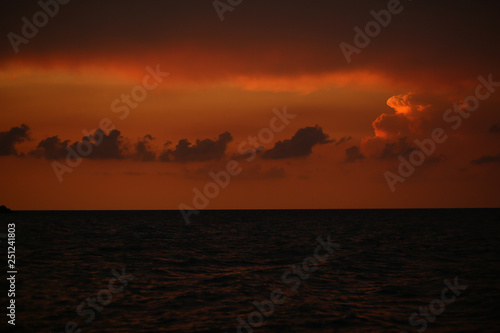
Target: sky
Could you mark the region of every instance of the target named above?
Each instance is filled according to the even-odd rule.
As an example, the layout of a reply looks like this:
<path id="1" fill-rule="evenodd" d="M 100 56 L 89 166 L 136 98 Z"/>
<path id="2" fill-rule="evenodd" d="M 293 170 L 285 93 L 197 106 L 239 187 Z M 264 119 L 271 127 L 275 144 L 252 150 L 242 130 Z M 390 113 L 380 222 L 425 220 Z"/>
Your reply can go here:
<path id="1" fill-rule="evenodd" d="M 277 1 L 248 0 L 130 1 L 113 2 L 64 0 L 20 1 L 7 0 L 1 3 L 0 27 L 3 37 L 0 47 L 0 203 L 15 210 L 134 209 L 240 209 L 433 208 L 500 207 L 500 176 L 500 74 L 497 12 L 494 1 L 428 1 L 424 0 L 356 1 L 299 0 Z"/>

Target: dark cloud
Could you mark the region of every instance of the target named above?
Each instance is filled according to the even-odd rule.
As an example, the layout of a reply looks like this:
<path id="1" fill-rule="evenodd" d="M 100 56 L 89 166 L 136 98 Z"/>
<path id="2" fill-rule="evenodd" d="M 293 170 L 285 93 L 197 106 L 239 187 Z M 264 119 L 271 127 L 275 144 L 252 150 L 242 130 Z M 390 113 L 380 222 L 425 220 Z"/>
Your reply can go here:
<path id="1" fill-rule="evenodd" d="M 234 140 L 229 132 L 224 132 L 226 133 L 220 134 L 217 140 L 206 139 L 202 140 L 197 139 L 195 144 L 193 145 L 186 139 L 180 140 L 174 149 L 170 149 L 164 150 L 160 157 L 160 161 L 171 162 L 181 162 L 202 161 L 217 160 L 223 157 L 228 143 Z"/>
<path id="2" fill-rule="evenodd" d="M 0 132 L 0 156 L 14 155 L 17 156 L 18 154 L 15 148 L 15 144 L 21 143 L 25 141 L 30 140 L 29 133 L 28 133 L 30 129 L 27 125 L 23 124 L 18 127 L 12 127 L 9 131 Z"/>
<path id="3" fill-rule="evenodd" d="M 30 152 L 29 155 L 39 158 L 52 159 L 61 159 L 65 157 L 68 153 L 67 148 L 69 145 L 70 140 L 61 141 L 57 135 L 55 136 L 46 138 L 39 143 L 36 149 Z"/>
<path id="4" fill-rule="evenodd" d="M 83 137 L 82 140 L 69 145 L 69 140 L 62 141 L 58 136 L 49 137 L 43 140 L 38 144 L 37 148 L 29 153 L 32 156 L 40 158 L 53 159 L 64 159 L 70 152 L 74 155 L 84 158 L 95 159 L 122 159 L 126 157 L 126 148 L 123 143 L 123 138 L 119 130 L 112 130 L 108 135 L 102 130 L 98 128 L 93 135 Z"/>
<path id="5" fill-rule="evenodd" d="M 156 152 L 152 151 L 150 143 L 154 138 L 150 135 L 149 134 L 140 139 L 139 139 L 135 146 L 136 153 L 133 155 L 133 159 L 141 161 L 151 161 L 155 160 L 156 156 Z"/>
<path id="6" fill-rule="evenodd" d="M 472 164 L 479 165 L 495 163 L 500 163 L 500 153 L 495 156 L 484 156 L 478 159 L 471 161 Z"/>
<path id="7" fill-rule="evenodd" d="M 345 150 L 346 154 L 345 162 L 348 163 L 352 163 L 356 161 L 357 160 L 364 159 L 365 157 L 361 152 L 360 148 L 357 146 L 353 146 Z"/>
<path id="8" fill-rule="evenodd" d="M 152 161 L 156 160 L 156 152 L 153 151 L 151 143 L 155 138 L 148 134 L 138 140 L 134 145 L 127 145 L 119 130 L 113 130 L 106 134 L 103 130 L 99 129 L 92 134 L 84 137 L 79 141 L 70 144 L 69 140 L 62 141 L 58 136 L 49 137 L 41 141 L 35 149 L 29 153 L 30 156 L 48 159 L 63 159 L 67 157 L 69 153 L 80 157 L 92 159 L 124 159 L 128 158 L 140 161 Z M 169 140 L 164 146 L 164 150 L 160 156 L 160 161 L 168 161 L 183 162 L 217 160 L 224 156 L 227 144 L 233 139 L 229 131 L 219 135 L 217 140 L 206 139 L 202 140 L 197 140 L 194 146 L 187 139 L 180 140 L 175 149 L 166 149 L 171 143 Z M 1 135 L 11 132 L 2 132 Z"/>
<path id="9" fill-rule="evenodd" d="M 312 147 L 318 144 L 324 144 L 332 142 L 332 140 L 328 140 L 329 136 L 323 132 L 322 128 L 317 126 L 313 127 L 306 127 L 298 130 L 291 139 L 287 139 L 283 141 L 278 141 L 272 149 L 266 151 L 262 154 L 262 158 L 267 159 L 278 159 L 302 157 L 309 156 L 312 152 Z"/>
<path id="10" fill-rule="evenodd" d="M 352 138 L 351 136 L 347 137 L 347 136 L 343 137 L 339 140 L 339 141 L 335 143 L 335 146 L 337 146 L 341 144 L 345 143 L 351 140 Z"/>
<path id="11" fill-rule="evenodd" d="M 376 158 L 383 159 L 389 159 L 396 158 L 400 155 L 404 156 L 408 156 L 412 152 L 417 149 L 408 144 L 406 137 L 397 139 L 399 141 L 386 143 L 385 147 L 384 147 L 379 156 L 375 156 Z"/>
<path id="12" fill-rule="evenodd" d="M 500 125 L 498 124 L 493 125 L 490 129 L 489 132 L 494 133 L 500 133 Z"/>
<path id="13" fill-rule="evenodd" d="M 73 143 L 72 148 L 76 149 L 76 146 L 86 141 L 93 145 L 92 151 L 88 158 L 93 159 L 121 159 L 125 158 L 125 148 L 123 142 L 123 138 L 120 131 L 115 130 L 110 131 L 107 135 L 103 130 L 99 129 L 94 132 L 93 138 L 90 136 L 83 138 L 81 143 Z M 95 138 L 95 140 L 91 139 Z"/>

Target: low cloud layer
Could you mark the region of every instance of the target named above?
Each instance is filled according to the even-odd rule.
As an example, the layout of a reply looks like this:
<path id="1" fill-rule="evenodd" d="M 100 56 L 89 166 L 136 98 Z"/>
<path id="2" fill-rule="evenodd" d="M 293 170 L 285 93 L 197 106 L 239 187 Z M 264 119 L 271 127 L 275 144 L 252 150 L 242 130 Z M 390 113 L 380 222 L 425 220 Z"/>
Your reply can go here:
<path id="1" fill-rule="evenodd" d="M 263 152 L 262 157 L 264 159 L 279 159 L 303 157 L 309 156 L 312 152 L 312 147 L 319 144 L 324 144 L 332 142 L 332 140 L 328 140 L 329 136 L 323 132 L 322 128 L 316 125 L 315 127 L 306 127 L 298 130 L 291 139 L 287 139 L 282 141 L 278 141 L 273 148 Z"/>
<path id="2" fill-rule="evenodd" d="M 118 130 L 111 130 L 108 134 L 99 128 L 93 133 L 83 137 L 80 141 L 73 142 L 61 139 L 58 135 L 48 137 L 39 141 L 38 146 L 27 154 L 32 157 L 51 160 L 66 159 L 68 155 L 91 159 L 130 159 L 140 161 L 190 162 L 216 161 L 225 157 L 228 144 L 233 141 L 232 135 L 227 131 L 221 134 L 215 139 L 197 139 L 194 144 L 186 139 L 181 139 L 174 148 L 169 148 L 171 141 L 166 142 L 162 151 L 158 153 L 153 147 L 152 142 L 156 139 L 148 134 L 132 143 L 125 139 Z M 300 129 L 289 139 L 276 142 L 273 148 L 266 150 L 262 146 L 254 150 L 250 149 L 246 154 L 234 154 L 232 158 L 238 160 L 257 154 L 264 159 L 282 159 L 304 157 L 311 155 L 313 146 L 335 142 L 329 139 L 329 135 L 323 132 L 322 128 L 317 125 Z M 18 155 L 14 147 L 16 144 L 30 139 L 28 134 L 29 126 L 23 125 L 0 133 L 1 155 Z M 351 136 L 342 138 L 337 142 L 337 146 L 351 140 Z"/>

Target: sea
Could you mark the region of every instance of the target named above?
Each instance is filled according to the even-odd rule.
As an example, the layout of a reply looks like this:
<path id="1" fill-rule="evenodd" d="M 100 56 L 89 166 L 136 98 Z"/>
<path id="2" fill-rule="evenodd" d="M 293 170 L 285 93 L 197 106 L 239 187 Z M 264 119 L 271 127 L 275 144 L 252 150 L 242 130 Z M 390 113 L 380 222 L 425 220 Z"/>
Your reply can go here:
<path id="1" fill-rule="evenodd" d="M 23 211 L 0 215 L 0 245 L 3 261 L 1 331 L 44 332 L 310 332 L 500 332 L 500 209 L 423 209 L 381 210 L 224 210 L 200 211 L 187 225 L 178 211 Z M 15 224 L 15 297 L 6 297 L 11 285 L 7 275 L 8 224 Z M 15 326 L 8 323 L 8 301 L 15 298 Z"/>

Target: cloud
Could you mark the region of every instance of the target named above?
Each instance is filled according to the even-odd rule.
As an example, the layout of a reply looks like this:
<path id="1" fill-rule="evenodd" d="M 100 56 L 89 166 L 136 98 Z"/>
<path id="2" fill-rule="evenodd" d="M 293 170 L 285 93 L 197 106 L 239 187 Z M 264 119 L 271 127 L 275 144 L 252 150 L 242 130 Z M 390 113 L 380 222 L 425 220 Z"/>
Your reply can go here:
<path id="1" fill-rule="evenodd" d="M 387 105 L 393 109 L 395 113 L 391 114 L 384 113 L 379 116 L 372 124 L 376 136 L 389 139 L 394 139 L 398 137 L 422 133 L 426 128 L 425 124 L 428 122 L 429 118 L 435 118 L 432 114 L 433 110 L 430 109 L 431 105 L 424 103 L 421 97 L 418 97 L 412 93 L 407 93 L 409 94 L 398 95 L 388 98 Z"/>
<path id="2" fill-rule="evenodd" d="M 498 124 L 496 124 L 492 126 L 489 130 L 489 132 L 494 133 L 500 133 L 500 125 Z"/>
<path id="3" fill-rule="evenodd" d="M 341 144 L 345 143 L 351 140 L 352 138 L 351 136 L 347 137 L 347 136 L 343 137 L 339 140 L 339 141 L 335 143 L 335 146 L 337 146 Z"/>
<path id="4" fill-rule="evenodd" d="M 393 139 L 401 135 L 408 135 L 410 131 L 410 121 L 406 115 L 402 113 L 390 114 L 386 114 L 384 113 L 377 118 L 372 124 L 376 137 L 384 138 L 389 139 Z"/>
<path id="5" fill-rule="evenodd" d="M 446 156 L 443 154 L 438 155 L 440 156 L 433 156 L 429 157 L 425 160 L 424 164 L 434 164 L 445 161 L 446 160 Z"/>
<path id="6" fill-rule="evenodd" d="M 0 132 L 0 156 L 4 156 L 11 155 L 17 156 L 18 154 L 15 148 L 15 144 L 21 143 L 25 141 L 30 140 L 29 132 L 30 128 L 27 125 L 23 124 L 18 127 L 12 127 L 9 131 Z"/>
<path id="7" fill-rule="evenodd" d="M 396 158 L 400 155 L 405 156 L 409 155 L 412 152 L 417 149 L 408 144 L 406 136 L 403 138 L 399 138 L 398 141 L 394 142 L 387 143 L 381 152 L 379 156 L 375 157 L 382 159 L 389 159 Z"/>
<path id="8" fill-rule="evenodd" d="M 152 136 L 148 134 L 141 139 L 140 138 L 136 144 L 135 143 L 135 148 L 136 152 L 135 153 L 132 157 L 133 159 L 141 161 L 151 161 L 155 160 L 156 156 L 156 152 L 152 151 L 150 143 L 155 139 Z"/>
<path id="9" fill-rule="evenodd" d="M 394 109 L 397 114 L 404 114 L 410 116 L 416 112 L 420 112 L 424 110 L 431 105 L 423 105 L 419 104 L 416 100 L 416 95 L 412 93 L 407 94 L 402 94 L 391 97 L 387 102 L 387 105 Z"/>
<path id="10" fill-rule="evenodd" d="M 151 143 L 155 138 L 148 134 L 141 138 L 133 145 L 126 144 L 121 132 L 117 130 L 113 130 L 106 134 L 103 130 L 99 129 L 92 134 L 84 137 L 79 141 L 70 144 L 69 140 L 62 141 L 57 135 L 41 140 L 37 147 L 29 153 L 30 156 L 48 159 L 62 159 L 66 158 L 69 152 L 80 157 L 92 159 L 133 159 L 139 161 L 155 161 L 157 153 L 153 149 Z M 233 139 L 229 131 L 219 135 L 218 140 L 197 140 L 195 146 L 185 139 L 180 140 L 175 149 L 166 149 L 171 143 L 169 140 L 164 146 L 164 150 L 161 154 L 159 159 L 162 161 L 171 161 L 182 162 L 215 160 L 223 157 L 228 143 Z"/>
<path id="11" fill-rule="evenodd" d="M 491 155 L 480 157 L 479 159 L 473 160 L 471 162 L 472 164 L 479 165 L 495 163 L 500 163 L 500 153 L 495 156 L 489 156 Z"/>
<path id="12" fill-rule="evenodd" d="M 356 161 L 357 160 L 364 159 L 365 157 L 361 152 L 359 147 L 355 146 L 353 146 L 345 150 L 346 154 L 346 157 L 345 162 L 348 163 L 352 163 Z"/>
<path id="13" fill-rule="evenodd" d="M 82 138 L 82 143 L 85 141 L 92 143 L 92 152 L 87 158 L 94 159 L 121 159 L 125 158 L 125 148 L 123 142 L 123 138 L 120 131 L 116 130 L 111 131 L 107 135 L 103 130 L 99 129 L 95 131 L 93 137 L 97 140 L 93 142 L 92 138 L 90 136 Z M 71 147 L 75 149 L 80 143 L 76 142 Z M 102 141 L 100 140 L 102 135 Z"/>
<path id="14" fill-rule="evenodd" d="M 306 127 L 298 130 L 291 139 L 287 139 L 283 141 L 278 141 L 272 149 L 263 152 L 262 158 L 267 159 L 280 159 L 302 157 L 309 156 L 312 152 L 312 147 L 318 144 L 324 144 L 332 142 L 332 140 L 328 140 L 329 136 L 323 132 L 322 128 L 317 125 L 314 127 Z"/>
<path id="15" fill-rule="evenodd" d="M 62 159 L 66 157 L 71 150 L 74 154 L 84 158 L 95 159 L 122 159 L 126 157 L 126 148 L 123 143 L 123 138 L 119 130 L 113 130 L 106 134 L 102 129 L 97 129 L 92 136 L 84 136 L 81 141 L 75 142 L 69 146 L 70 140 L 62 141 L 57 135 L 41 140 L 36 149 L 30 152 L 29 155 L 39 158 L 54 159 Z"/>
<path id="16" fill-rule="evenodd" d="M 69 144 L 70 140 L 61 141 L 57 135 L 52 137 L 41 140 L 36 149 L 30 152 L 29 155 L 39 158 L 52 159 L 61 159 L 65 157 L 68 153 L 67 148 Z"/>
<path id="17" fill-rule="evenodd" d="M 289 0 L 286 6 L 270 5 L 268 1 L 255 0 L 242 11 L 225 13 L 226 19 L 232 20 L 232 34 L 220 34 L 220 23 L 210 0 L 198 6 L 185 1 L 152 1 L 146 8 L 136 1 L 122 1 L 118 7 L 111 3 L 91 1 L 81 2 L 77 5 L 61 6 L 57 21 L 58 29 L 48 27 L 36 37 L 37 43 L 20 44 L 21 53 L 15 54 L 10 46 L 0 49 L 0 60 L 39 60 L 41 68 L 53 64 L 74 67 L 91 62 L 98 64 L 106 60 L 101 66 L 137 61 L 133 66 L 155 60 L 154 54 L 162 54 L 163 61 L 170 64 L 181 75 L 202 79 L 207 77 L 213 82 L 218 76 L 225 80 L 227 72 L 247 76 L 258 74 L 268 74 L 282 78 L 286 75 L 299 75 L 303 73 L 324 74 L 346 70 L 346 63 L 338 46 L 339 41 L 353 42 L 353 25 L 365 23 L 358 15 L 376 9 L 372 2 L 321 2 L 313 6 L 307 0 Z M 498 31 L 495 2 L 485 2 L 478 6 L 468 1 L 447 1 L 440 7 L 429 1 L 405 13 L 406 18 L 394 32 L 386 31 L 391 38 L 381 38 L 370 46 L 370 57 L 356 56 L 353 69 L 366 68 L 370 72 L 389 72 L 399 81 L 458 82 L 457 78 L 470 77 L 487 70 L 494 72 L 497 68 L 498 49 L 497 42 Z M 18 1 L 3 1 L 0 13 L 4 36 L 10 31 L 21 34 L 19 18 L 25 15 L 29 17 L 38 9 L 33 3 Z M 415 32 L 414 25 L 425 13 L 428 17 L 425 28 Z M 459 27 L 455 26 L 456 17 L 468 16 Z M 245 36 L 245 43 L 238 48 L 232 47 L 240 41 L 241 36 Z M 476 41 L 473 47 L 463 44 L 464 39 Z M 145 55 L 130 57 L 140 47 Z M 194 55 L 202 55 L 204 61 L 192 61 Z M 271 49 L 282 50 L 282 53 L 264 52 Z M 109 27 L 109 17 L 114 17 L 113 27 Z M 453 16 L 446 12 L 444 8 L 453 9 Z M 259 16 L 259 26 L 254 24 L 255 16 Z M 186 28 L 185 21 L 194 22 Z M 284 58 L 282 54 L 294 54 Z"/>
<path id="18" fill-rule="evenodd" d="M 234 139 L 229 132 L 224 132 L 226 133 L 220 134 L 217 140 L 206 139 L 202 140 L 197 139 L 195 144 L 193 145 L 186 139 L 179 140 L 178 144 L 176 145 L 175 149 L 170 149 L 164 150 L 160 156 L 160 161 L 171 162 L 183 162 L 200 161 L 217 160 L 223 157 L 228 143 Z"/>
<path id="19" fill-rule="evenodd" d="M 435 128 L 439 128 L 443 126 L 443 112 L 450 107 L 449 102 L 443 100 L 436 96 L 418 95 L 411 93 L 391 97 L 387 101 L 387 105 L 393 109 L 394 113 L 382 113 L 372 124 L 375 136 L 366 137 L 362 140 L 361 149 L 364 154 L 371 157 L 381 159 L 387 159 L 394 158 L 401 154 L 407 155 L 416 149 L 408 143 L 423 137 L 429 137 Z"/>

